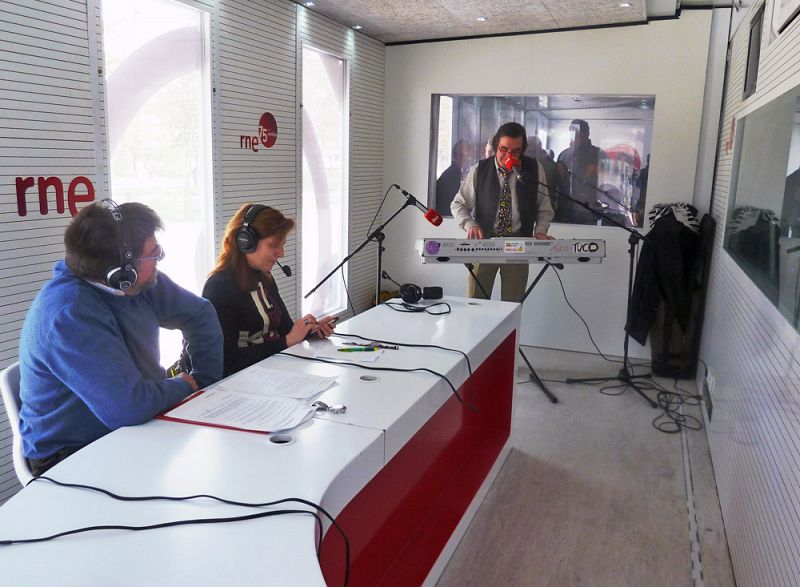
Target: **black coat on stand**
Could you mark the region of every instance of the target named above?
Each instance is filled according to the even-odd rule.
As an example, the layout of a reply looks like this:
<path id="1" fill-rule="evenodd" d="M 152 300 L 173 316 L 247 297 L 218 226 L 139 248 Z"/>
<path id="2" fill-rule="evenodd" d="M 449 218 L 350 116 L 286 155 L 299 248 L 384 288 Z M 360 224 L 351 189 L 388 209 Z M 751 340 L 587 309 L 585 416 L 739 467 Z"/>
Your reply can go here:
<path id="1" fill-rule="evenodd" d="M 685 333 L 688 327 L 693 292 L 702 286 L 702 263 L 702 255 L 700 249 L 700 235 L 679 220 L 671 213 L 657 219 L 643 244 L 638 263 L 632 296 L 630 321 L 626 328 L 633 339 L 644 345 L 662 299 L 666 306 L 667 310 Z"/>

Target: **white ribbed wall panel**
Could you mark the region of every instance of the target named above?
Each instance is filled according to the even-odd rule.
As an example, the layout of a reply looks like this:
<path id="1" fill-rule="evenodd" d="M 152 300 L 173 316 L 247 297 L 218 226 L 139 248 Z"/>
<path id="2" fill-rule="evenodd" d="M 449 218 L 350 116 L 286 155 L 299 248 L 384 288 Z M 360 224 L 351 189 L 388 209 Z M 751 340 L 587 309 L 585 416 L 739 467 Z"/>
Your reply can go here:
<path id="1" fill-rule="evenodd" d="M 81 0 L 61 0 L 54 2 L 31 0 L 4 0 L 0 9 L 0 293 L 0 369 L 17 360 L 19 337 L 25 314 L 34 296 L 50 276 L 53 263 L 63 257 L 63 230 L 70 218 L 68 207 L 64 214 L 57 214 L 53 192 L 49 189 L 48 215 L 40 215 L 37 188 L 28 189 L 27 216 L 21 217 L 17 214 L 16 177 L 58 176 L 66 186 L 75 176 L 86 176 L 98 187 L 104 183 L 97 178 L 97 161 L 102 158 L 95 131 L 95 121 L 103 117 L 93 102 L 90 48 L 96 48 L 93 38 L 90 44 L 87 3 Z M 10 429 L 3 409 L 0 424 L 0 503 L 20 488 L 10 457 Z"/>
<path id="2" fill-rule="evenodd" d="M 800 410 L 800 337 L 722 248 L 734 152 L 729 147 L 732 119 L 761 105 L 800 82 L 800 20 L 796 20 L 779 38 L 770 42 L 770 34 L 764 30 L 756 94 L 742 101 L 750 21 L 761 3 L 753 5 L 732 38 L 717 175 L 715 180 L 712 213 L 719 223 L 714 251 L 701 355 L 715 375 L 713 419 L 707 429 L 732 562 L 738 587 L 760 586 L 772 587 L 800 585 Z M 766 7 L 767 22 L 772 8 Z"/>
<path id="3" fill-rule="evenodd" d="M 351 252 L 367 237 L 369 226 L 376 213 L 386 187 L 382 185 L 383 143 L 384 69 L 385 49 L 383 44 L 305 8 L 297 5 L 300 48 L 303 42 L 346 59 L 349 66 L 349 104 L 350 112 L 349 151 L 350 163 L 348 183 L 349 187 L 349 243 Z M 347 268 L 349 293 L 356 312 L 367 309 L 374 298 L 376 275 L 376 245 L 369 245 L 350 261 Z M 298 112 L 298 126 L 302 122 Z M 298 66 L 298 77 L 302 70 Z"/>
<path id="4" fill-rule="evenodd" d="M 298 219 L 297 195 L 300 189 L 296 163 L 296 151 L 300 135 L 296 123 L 296 22 L 295 5 L 287 1 L 220 0 L 213 15 L 215 52 L 214 68 L 216 129 L 215 159 L 216 187 L 215 213 L 217 250 L 228 221 L 244 203 L 255 202 L 275 207 L 288 216 Z M 277 121 L 278 137 L 272 148 L 259 147 L 258 153 L 240 147 L 240 135 L 257 135 L 260 116 L 266 112 L 272 113 Z M 300 272 L 296 269 L 292 279 L 279 275 L 277 281 L 289 311 L 293 316 L 297 311 L 296 279 Z M 287 244 L 285 263 L 293 267 L 297 266 L 296 247 L 297 232 L 293 232 Z"/>
<path id="5" fill-rule="evenodd" d="M 108 162 L 102 75 L 92 75 L 102 67 L 101 27 L 93 15 L 99 15 L 101 0 L 4 0 L 0 7 L 0 292 L 0 368 L 16 361 L 20 329 L 31 301 L 51 273 L 52 265 L 63 256 L 63 232 L 70 214 L 56 215 L 52 195 L 49 215 L 40 216 L 36 188 L 28 196 L 28 216 L 17 216 L 15 177 L 57 176 L 68 181 L 83 174 L 95 183 L 96 199 L 106 196 Z M 257 201 L 275 206 L 299 220 L 300 169 L 300 138 L 297 60 L 298 12 L 307 10 L 287 0 L 180 0 L 211 13 L 213 163 L 215 202 L 215 245 L 218 249 L 226 223 L 243 202 Z M 303 28 L 318 46 L 339 47 L 351 63 L 351 97 L 350 241 L 358 245 L 380 201 L 383 134 L 384 45 L 316 14 L 309 13 L 311 26 Z M 357 311 L 367 308 L 373 291 L 374 257 L 367 252 L 350 266 L 350 293 Z M 10 433 L 4 411 L 0 409 L 0 503 L 19 489 L 10 458 Z M 269 111 L 277 118 L 278 136 L 275 146 L 255 152 L 240 148 L 240 135 L 257 133 L 259 117 Z M 279 286 L 291 313 L 297 313 L 298 266 L 291 280 L 279 275 Z M 295 232 L 286 248 L 287 264 L 298 265 Z"/>

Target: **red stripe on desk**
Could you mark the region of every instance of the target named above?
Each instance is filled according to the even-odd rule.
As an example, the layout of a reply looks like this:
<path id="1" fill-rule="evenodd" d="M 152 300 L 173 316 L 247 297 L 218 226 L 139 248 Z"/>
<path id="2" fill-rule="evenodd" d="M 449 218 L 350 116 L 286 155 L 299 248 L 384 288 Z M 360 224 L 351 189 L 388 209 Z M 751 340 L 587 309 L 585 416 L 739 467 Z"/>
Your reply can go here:
<path id="1" fill-rule="evenodd" d="M 423 582 L 490 470 L 509 436 L 514 382 L 515 336 L 514 331 L 497 348 L 458 391 L 465 401 L 477 404 L 477 414 L 462 405 L 452 396 L 418 432 L 350 502 L 337 518 L 351 544 L 350 586 L 387 586 L 409 587 Z M 327 585 L 342 585 L 344 573 L 344 547 L 337 532 L 327 532 L 323 542 L 321 564 Z"/>

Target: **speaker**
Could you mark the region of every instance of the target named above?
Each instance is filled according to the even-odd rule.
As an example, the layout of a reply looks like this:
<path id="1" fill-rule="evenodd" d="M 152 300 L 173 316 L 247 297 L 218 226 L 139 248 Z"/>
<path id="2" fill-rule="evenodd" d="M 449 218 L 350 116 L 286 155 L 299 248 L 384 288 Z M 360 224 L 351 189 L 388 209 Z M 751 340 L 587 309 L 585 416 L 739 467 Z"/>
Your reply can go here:
<path id="1" fill-rule="evenodd" d="M 106 280 L 110 287 L 121 291 L 125 291 L 129 289 L 137 282 L 138 274 L 135 268 L 133 252 L 127 242 L 127 236 L 124 224 L 124 220 L 120 207 L 112 200 L 107 198 L 100 201 L 111 213 L 115 221 L 115 228 L 117 236 L 117 245 L 119 249 L 120 257 L 120 261 L 119 266 L 109 268 L 106 275 Z"/>
<path id="2" fill-rule="evenodd" d="M 245 213 L 242 226 L 238 229 L 235 235 L 236 244 L 239 251 L 246 254 L 254 252 L 256 250 L 260 236 L 256 230 L 250 225 L 261 212 L 269 208 L 269 206 L 255 204 L 249 207 Z"/>

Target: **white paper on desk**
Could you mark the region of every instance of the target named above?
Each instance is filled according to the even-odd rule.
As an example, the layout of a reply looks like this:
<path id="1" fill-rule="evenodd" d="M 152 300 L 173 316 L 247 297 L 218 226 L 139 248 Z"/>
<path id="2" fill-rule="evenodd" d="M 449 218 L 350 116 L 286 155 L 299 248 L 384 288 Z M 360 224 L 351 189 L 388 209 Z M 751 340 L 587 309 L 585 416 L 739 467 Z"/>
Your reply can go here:
<path id="1" fill-rule="evenodd" d="M 266 396 L 284 397 L 300 399 L 308 399 L 317 395 L 335 383 L 337 377 L 327 377 L 268 368 L 258 363 L 240 372 L 214 385 L 209 389 L 220 389 L 228 391 Z"/>
<path id="2" fill-rule="evenodd" d="M 301 424 L 313 416 L 316 408 L 293 399 L 276 397 L 265 397 L 249 394 L 236 393 L 217 388 L 205 391 L 167 413 L 165 417 L 203 424 L 267 432 L 272 432 L 292 428 Z"/>

